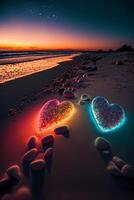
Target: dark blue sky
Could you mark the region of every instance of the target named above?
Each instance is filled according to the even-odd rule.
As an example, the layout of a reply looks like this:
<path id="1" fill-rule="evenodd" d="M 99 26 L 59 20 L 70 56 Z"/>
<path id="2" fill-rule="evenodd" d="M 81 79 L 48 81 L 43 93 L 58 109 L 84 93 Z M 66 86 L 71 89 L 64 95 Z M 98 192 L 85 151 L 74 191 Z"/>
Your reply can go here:
<path id="1" fill-rule="evenodd" d="M 125 43 L 134 44 L 134 10 L 133 12 L 134 5 L 134 1 L 130 0 L 77 0 L 79 1 L 73 0 L 65 0 L 61 1 L 57 0 L 2 0 L 0 8 L 0 25 L 8 23 L 11 21 L 18 22 L 20 21 L 26 23 L 24 22 L 43 24 L 49 24 L 75 30 L 82 33 L 90 34 L 91 33 L 95 35 L 102 35 L 106 37 L 106 38 L 110 37 L 114 38 L 119 39 Z"/>

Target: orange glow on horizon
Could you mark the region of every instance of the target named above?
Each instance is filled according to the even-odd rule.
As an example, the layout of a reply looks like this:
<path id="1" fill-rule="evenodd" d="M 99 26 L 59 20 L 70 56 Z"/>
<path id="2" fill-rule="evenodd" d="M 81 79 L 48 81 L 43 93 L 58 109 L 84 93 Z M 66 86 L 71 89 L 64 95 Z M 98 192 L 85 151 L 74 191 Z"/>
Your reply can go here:
<path id="1" fill-rule="evenodd" d="M 50 49 L 92 49 L 92 50 L 100 48 L 110 48 L 115 47 L 115 41 L 109 41 L 108 39 L 104 38 L 100 38 L 96 36 L 92 35 L 86 35 L 81 33 L 70 31 L 65 30 L 60 27 L 44 26 L 35 25 L 17 24 L 9 24 L 1 26 L 0 37 L 0 48 L 3 49 L 11 49 L 13 50 L 18 49 L 22 50 L 27 49 L 25 50 L 43 49 L 41 50 Z"/>

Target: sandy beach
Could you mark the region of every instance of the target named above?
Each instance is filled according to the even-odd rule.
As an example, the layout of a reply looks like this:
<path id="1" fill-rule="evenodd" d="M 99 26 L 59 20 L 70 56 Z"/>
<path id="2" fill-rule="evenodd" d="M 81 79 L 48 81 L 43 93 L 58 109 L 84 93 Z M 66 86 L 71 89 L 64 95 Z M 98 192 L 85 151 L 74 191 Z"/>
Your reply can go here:
<path id="1" fill-rule="evenodd" d="M 94 145 L 95 138 L 101 136 L 107 139 L 111 144 L 113 155 L 117 155 L 132 165 L 134 165 L 134 159 L 133 155 L 134 147 L 134 137 L 133 133 L 134 127 L 133 121 L 134 115 L 134 87 L 134 52 L 89 52 L 81 55 L 55 58 L 49 62 L 49 59 L 43 61 L 41 60 L 36 61 L 35 67 L 36 73 L 27 72 L 23 73 L 23 77 L 13 80 L 0 84 L 0 94 L 1 98 L 0 111 L 1 130 L 0 139 L 0 144 L 1 148 L 0 155 L 0 174 L 1 176 L 10 165 L 18 163 L 21 167 L 21 156 L 25 153 L 27 141 L 30 136 L 37 134 L 35 130 L 35 119 L 44 103 L 48 100 L 56 98 L 62 100 L 66 100 L 64 96 L 60 93 L 59 89 L 65 89 L 69 87 L 73 87 L 76 98 L 70 101 L 75 105 L 75 111 L 73 115 L 68 121 L 63 124 L 69 126 L 69 138 L 61 136 L 55 135 L 53 131 L 46 133 L 54 135 L 55 142 L 54 145 L 54 154 L 51 174 L 46 176 L 45 184 L 43 192 L 44 198 L 48 200 L 82 200 L 95 200 L 116 199 L 129 200 L 133 199 L 134 192 L 133 191 L 134 185 L 122 180 L 114 178 L 106 172 L 106 163 L 103 158 L 96 149 Z M 92 98 L 96 96 L 104 96 L 111 102 L 120 104 L 125 110 L 127 121 L 117 132 L 109 134 L 100 133 L 96 128 L 92 122 L 89 113 L 89 105 L 78 105 L 81 94 L 87 94 Z M 44 62 L 48 64 L 48 69 L 44 71 L 42 67 L 39 70 L 38 66 L 44 66 Z M 29 181 L 27 176 L 20 185 L 28 185 Z M 18 65 L 24 67 L 20 62 Z M 55 62 L 59 64 L 54 65 Z"/>

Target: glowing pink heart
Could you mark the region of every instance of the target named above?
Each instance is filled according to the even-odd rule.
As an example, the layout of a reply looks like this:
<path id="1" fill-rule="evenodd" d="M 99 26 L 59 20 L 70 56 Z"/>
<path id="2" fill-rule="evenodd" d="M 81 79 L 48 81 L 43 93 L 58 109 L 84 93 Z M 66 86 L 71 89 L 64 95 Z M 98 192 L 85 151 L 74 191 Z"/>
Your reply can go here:
<path id="1" fill-rule="evenodd" d="M 47 129 L 56 127 L 58 125 L 62 123 L 70 117 L 73 112 L 74 108 L 73 104 L 69 101 L 64 101 L 60 102 L 59 100 L 55 99 L 47 101 L 41 109 L 39 113 L 38 120 L 38 130 L 42 132 Z"/>

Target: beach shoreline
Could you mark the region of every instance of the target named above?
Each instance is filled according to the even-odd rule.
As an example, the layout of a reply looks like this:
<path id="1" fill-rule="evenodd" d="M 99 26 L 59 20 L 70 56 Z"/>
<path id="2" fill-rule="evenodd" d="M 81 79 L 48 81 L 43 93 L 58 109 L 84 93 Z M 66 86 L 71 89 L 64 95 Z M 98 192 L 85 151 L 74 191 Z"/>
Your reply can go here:
<path id="1" fill-rule="evenodd" d="M 12 63 L 8 64 L 7 63 L 3 64 L 0 65 L 0 84 L 6 82 L 23 77 L 36 73 L 49 69 L 55 67 L 61 62 L 67 61 L 73 59 L 74 57 L 80 55 L 78 54 L 71 54 L 71 55 L 53 56 L 47 58 L 46 56 L 45 60 L 42 56 L 40 59 L 35 58 L 31 60 L 25 60 L 18 62 L 16 60 Z"/>
<path id="2" fill-rule="evenodd" d="M 47 91 L 45 95 L 45 90 L 49 88 L 52 83 L 53 79 L 55 79 L 63 73 L 70 67 L 70 68 L 77 65 L 80 61 L 81 60 L 83 60 L 85 56 L 83 55 L 72 58 L 72 60 L 64 61 L 62 61 L 58 64 L 57 62 L 56 67 L 55 67 L 35 73 L 31 74 L 27 76 L 23 77 L 0 84 L 0 88 L 1 100 L 2 104 L 1 107 L 0 120 L 2 120 L 6 118 L 8 118 L 8 112 L 10 108 L 20 105 L 23 98 L 23 97 L 27 96 L 28 98 L 32 99 L 32 96 L 36 96 L 33 94 L 36 94 L 42 90 L 44 90 L 44 95 L 42 96 L 48 96 Z M 33 102 L 30 99 L 31 103 Z M 41 97 L 37 97 L 37 99 L 39 98 Z M 9 100 L 10 98 L 10 102 Z"/>

